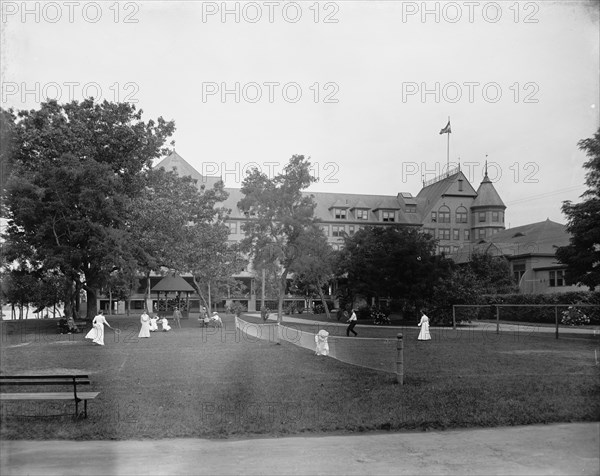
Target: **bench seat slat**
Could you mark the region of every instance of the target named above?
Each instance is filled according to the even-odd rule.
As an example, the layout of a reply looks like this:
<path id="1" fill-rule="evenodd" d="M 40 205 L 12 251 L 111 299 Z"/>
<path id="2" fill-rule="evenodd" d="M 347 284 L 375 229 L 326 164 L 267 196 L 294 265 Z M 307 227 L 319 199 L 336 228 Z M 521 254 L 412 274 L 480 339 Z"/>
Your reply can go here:
<path id="1" fill-rule="evenodd" d="M 0 381 L 0 386 L 17 385 L 28 385 L 26 384 L 35 385 L 60 385 L 58 384 L 67 385 L 73 385 L 73 383 L 80 384 L 84 384 L 90 383 L 90 380 L 63 380 L 59 379 L 45 380 L 30 379 L 26 380 L 24 379 L 22 380 L 13 380 L 15 381 L 8 380 L 4 380 Z"/>
<path id="2" fill-rule="evenodd" d="M 55 378 L 60 379 L 68 378 L 66 379 L 79 378 L 89 378 L 88 374 L 65 375 L 51 374 L 46 375 L 19 375 L 13 376 L 15 375 L 8 376 L 4 375 L 0 375 L 0 380 L 7 379 L 5 380 L 14 379 L 51 379 Z"/>
<path id="3" fill-rule="evenodd" d="M 6 393 L 0 394 L 0 400 L 74 400 L 74 396 L 73 393 L 54 392 L 49 392 L 45 393 Z M 89 400 L 94 399 L 98 396 L 100 392 L 78 392 L 77 397 L 81 400 Z"/>

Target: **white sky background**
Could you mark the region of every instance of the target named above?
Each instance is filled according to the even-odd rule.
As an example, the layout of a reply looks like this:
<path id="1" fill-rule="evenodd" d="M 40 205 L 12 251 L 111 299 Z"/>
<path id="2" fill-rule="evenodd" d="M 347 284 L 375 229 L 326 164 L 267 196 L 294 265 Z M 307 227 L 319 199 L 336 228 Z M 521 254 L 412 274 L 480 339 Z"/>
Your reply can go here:
<path id="1" fill-rule="evenodd" d="M 256 162 L 266 171 L 280 171 L 294 153 L 310 157 L 321 180 L 309 190 L 371 194 L 419 193 L 422 182 L 446 170 L 447 136 L 438 134 L 451 116 L 450 163 L 461 161 L 465 173 L 476 189 L 481 181 L 486 154 L 490 163 L 489 175 L 507 206 L 506 223 L 512 227 L 547 219 L 565 223 L 560 207 L 563 200 L 578 201 L 584 187 L 584 155 L 577 147 L 577 141 L 592 136 L 599 126 L 599 2 L 410 2 L 392 1 L 288 2 L 231 2 L 161 1 L 121 2 L 26 2 L 30 13 L 24 14 L 23 3 L 2 1 L 2 107 L 36 108 L 44 96 L 83 100 L 83 85 L 96 82 L 86 92 L 103 98 L 136 101 L 146 120 L 160 116 L 176 121 L 176 151 L 200 172 L 222 174 L 228 187 L 240 187 L 245 168 Z M 297 83 L 303 96 L 294 104 L 295 90 L 290 86 L 287 99 L 282 92 L 287 83 Z M 239 103 L 233 93 L 221 98 L 222 83 L 232 91 L 240 83 Z M 217 95 L 202 95 L 211 82 L 218 85 Z M 248 85 L 253 82 L 261 85 L 262 98 L 253 103 L 257 89 Z M 270 102 L 268 82 L 278 82 Z M 456 101 L 457 89 L 449 83 L 458 83 L 462 96 Z M 238 14 L 222 16 L 224 6 Z M 478 83 L 469 99 L 469 83 Z M 315 102 L 315 83 L 319 83 L 319 96 Z M 259 8 L 263 16 L 252 23 Z M 337 102 L 325 102 L 328 93 Z M 413 85 L 417 93 L 406 94 Z"/>

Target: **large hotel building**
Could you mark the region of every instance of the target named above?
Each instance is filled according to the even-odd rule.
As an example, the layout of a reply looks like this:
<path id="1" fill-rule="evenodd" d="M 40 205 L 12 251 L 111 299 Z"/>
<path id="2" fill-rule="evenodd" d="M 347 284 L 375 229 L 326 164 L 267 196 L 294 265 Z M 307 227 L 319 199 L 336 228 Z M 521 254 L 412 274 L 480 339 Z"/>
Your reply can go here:
<path id="1" fill-rule="evenodd" d="M 486 172 L 476 191 L 461 170 L 457 168 L 422 184 L 422 188 L 415 197 L 409 192 L 401 192 L 396 195 L 372 195 L 341 193 L 311 192 L 317 205 L 315 213 L 332 247 L 339 250 L 345 234 L 352 235 L 363 226 L 370 225 L 384 226 L 397 224 L 417 228 L 430 234 L 438 240 L 438 251 L 460 262 L 468 261 L 471 253 L 477 250 L 506 257 L 522 292 L 534 293 L 563 291 L 577 289 L 564 284 L 564 266 L 555 261 L 555 249 L 568 243 L 569 237 L 563 225 L 548 220 L 505 231 L 505 205 Z M 221 178 L 203 176 L 178 154 L 174 151 L 155 166 L 185 176 L 191 176 L 199 187 L 211 187 Z M 249 219 L 238 209 L 237 204 L 243 197 L 240 188 L 225 188 L 230 197 L 221 205 L 231 210 L 227 223 L 230 229 L 230 240 L 237 242 L 243 238 L 242 224 Z M 255 284 L 254 275 L 250 268 L 235 276 L 248 288 L 245 294 L 231 298 L 242 302 L 249 311 L 256 310 L 260 296 Z M 143 309 L 143 285 L 132 301 L 134 309 Z M 193 313 L 200 305 L 198 296 L 192 293 L 189 310 Z M 151 288 L 155 287 L 162 277 L 151 277 Z M 158 296 L 152 296 L 150 306 L 156 306 Z M 101 305 L 105 308 L 109 303 L 103 298 Z"/>

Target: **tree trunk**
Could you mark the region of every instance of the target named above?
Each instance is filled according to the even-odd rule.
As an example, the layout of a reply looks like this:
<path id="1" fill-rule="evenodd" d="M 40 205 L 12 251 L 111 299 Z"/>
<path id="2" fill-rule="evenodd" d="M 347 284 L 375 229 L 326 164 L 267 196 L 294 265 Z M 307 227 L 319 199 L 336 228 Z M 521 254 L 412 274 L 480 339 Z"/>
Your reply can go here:
<path id="1" fill-rule="evenodd" d="M 282 322 L 283 310 L 283 306 L 285 294 L 285 290 L 287 282 L 287 276 L 289 270 L 285 269 L 282 274 L 280 279 L 279 286 L 278 312 L 277 322 L 280 323 Z"/>
<path id="2" fill-rule="evenodd" d="M 210 307 L 209 307 L 207 302 L 201 291 L 200 285 L 196 279 L 195 275 L 194 277 L 193 275 L 192 277 L 194 284 L 196 287 L 198 294 L 203 302 L 205 307 L 210 310 Z"/>
<path id="3" fill-rule="evenodd" d="M 90 287 L 86 287 L 87 303 L 86 317 L 89 321 L 93 319 L 97 311 L 97 294 L 96 290 Z"/>
<path id="4" fill-rule="evenodd" d="M 324 307 L 327 319 L 329 320 L 331 317 L 325 297 L 321 286 L 317 282 L 317 287 L 319 295 L 321 299 L 322 304 Z"/>
<path id="5" fill-rule="evenodd" d="M 112 307 L 113 303 L 112 294 L 112 289 L 109 289 L 109 308 L 108 315 L 111 316 L 112 316 Z"/>
<path id="6" fill-rule="evenodd" d="M 209 305 L 208 308 L 212 313 L 212 304 L 211 291 L 211 287 L 210 282 L 209 280 L 207 284 L 208 294 L 208 301 Z"/>
<path id="7" fill-rule="evenodd" d="M 146 276 L 146 287 L 144 297 L 144 309 L 147 313 L 152 311 L 148 309 L 147 303 L 149 298 L 150 292 L 150 271 L 147 271 Z"/>

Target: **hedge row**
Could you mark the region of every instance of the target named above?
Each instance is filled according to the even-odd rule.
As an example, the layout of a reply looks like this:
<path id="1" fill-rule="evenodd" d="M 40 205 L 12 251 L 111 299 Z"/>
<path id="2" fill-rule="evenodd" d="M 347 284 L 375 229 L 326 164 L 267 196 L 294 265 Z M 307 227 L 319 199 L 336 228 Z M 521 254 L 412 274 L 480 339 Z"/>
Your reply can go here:
<path id="1" fill-rule="evenodd" d="M 549 307 L 532 307 L 500 308 L 500 319 L 509 321 L 543 323 L 555 323 L 555 308 L 551 305 L 578 304 L 592 305 L 596 307 L 578 308 L 590 318 L 590 324 L 600 325 L 600 291 L 592 292 L 578 291 L 571 292 L 548 294 L 520 294 L 498 295 L 482 295 L 475 304 L 484 305 L 506 304 L 523 305 L 545 305 Z M 496 308 L 485 307 L 476 310 L 460 309 L 457 313 L 457 319 L 496 319 Z M 564 306 L 558 308 L 559 319 L 563 318 L 561 313 L 566 310 Z"/>

